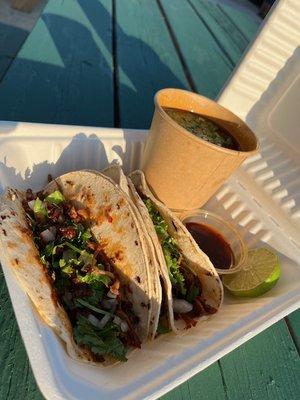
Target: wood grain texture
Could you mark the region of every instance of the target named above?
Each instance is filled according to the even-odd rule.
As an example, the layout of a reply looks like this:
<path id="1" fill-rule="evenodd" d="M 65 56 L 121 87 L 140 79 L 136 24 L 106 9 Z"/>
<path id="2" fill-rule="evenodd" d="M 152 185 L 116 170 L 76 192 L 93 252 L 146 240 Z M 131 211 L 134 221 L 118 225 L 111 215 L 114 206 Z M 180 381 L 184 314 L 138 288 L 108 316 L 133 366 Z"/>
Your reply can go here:
<path id="1" fill-rule="evenodd" d="M 233 67 L 232 63 L 222 49 L 219 44 L 188 2 L 179 0 L 174 0 L 171 2 L 167 0 L 160 0 L 169 21 L 171 25 L 182 53 L 193 79 L 198 92 L 211 98 L 215 98 L 230 74 Z"/>
<path id="2" fill-rule="evenodd" d="M 17 53 L 28 35 L 28 33 L 26 30 L 18 28 L 2 23 L 0 23 L 0 81 L 16 56 Z"/>
<path id="3" fill-rule="evenodd" d="M 236 27 L 228 16 L 221 8 L 210 2 L 205 0 L 189 0 L 190 4 L 194 7 L 196 13 L 206 26 L 227 56 L 233 67 L 240 59 L 242 54 L 249 43 L 249 41 Z M 257 20 L 257 28 L 259 24 Z M 251 19 L 250 15 L 248 19 Z"/>
<path id="4" fill-rule="evenodd" d="M 36 384 L 27 356 L 23 342 L 21 338 L 8 293 L 2 270 L 0 265 L 0 346 L 1 362 L 0 385 L 0 400 L 13 400 L 17 399 L 28 400 L 42 400 L 43 398 Z"/>
<path id="5" fill-rule="evenodd" d="M 181 64 L 156 1 L 152 0 L 145 1 L 137 0 L 132 0 L 128 2 L 116 1 L 116 44 L 118 68 L 118 82 L 120 117 L 120 123 L 121 127 L 142 128 L 149 128 L 153 112 L 153 97 L 156 91 L 165 87 L 188 88 L 188 84 Z"/>
<path id="6" fill-rule="evenodd" d="M 194 400 L 198 399 L 205 400 L 226 400 L 226 394 L 225 390 L 223 386 L 221 372 L 218 363 L 215 363 L 208 368 L 173 390 L 161 397 L 161 400 L 184 400 L 189 399 Z"/>
<path id="7" fill-rule="evenodd" d="M 11 0 L 11 7 L 20 11 L 30 13 L 33 9 L 39 2 L 39 0 Z"/>
<path id="8" fill-rule="evenodd" d="M 286 319 L 290 333 L 293 338 L 295 344 L 297 348 L 299 355 L 300 353 L 300 310 L 297 310 L 288 316 Z"/>
<path id="9" fill-rule="evenodd" d="M 249 41 L 251 41 L 257 33 L 259 25 L 261 21 L 259 17 L 255 18 L 251 14 L 251 16 L 246 12 L 241 11 L 236 9 L 231 6 L 224 3 L 219 2 L 218 6 L 227 16 L 235 26 L 238 31 Z"/>
<path id="10" fill-rule="evenodd" d="M 300 359 L 295 346 L 290 336 L 286 325 L 284 321 L 280 321 L 242 346 L 221 359 L 220 362 L 226 390 L 227 398 L 231 400 L 260 400 L 264 399 L 281 400 L 296 400 L 300 398 Z"/>
<path id="11" fill-rule="evenodd" d="M 50 0 L 45 8 L 41 17 L 0 84 L 0 119 L 68 124 L 112 126 L 114 118 L 113 95 L 112 49 L 112 33 L 111 0 L 83 1 L 63 1 Z M 103 12 L 99 21 L 97 32 L 91 24 L 81 6 L 93 13 L 97 11 L 96 4 L 101 4 Z"/>

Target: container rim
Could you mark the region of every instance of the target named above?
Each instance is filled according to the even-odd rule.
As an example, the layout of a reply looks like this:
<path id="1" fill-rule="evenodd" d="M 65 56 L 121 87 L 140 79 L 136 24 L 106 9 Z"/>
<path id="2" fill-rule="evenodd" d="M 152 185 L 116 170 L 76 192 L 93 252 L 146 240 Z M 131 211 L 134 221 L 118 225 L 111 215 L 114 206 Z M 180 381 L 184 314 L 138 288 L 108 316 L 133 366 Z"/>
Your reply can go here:
<path id="1" fill-rule="evenodd" d="M 156 92 L 154 96 L 154 104 L 156 109 L 162 117 L 166 120 L 178 131 L 183 134 L 188 138 L 198 143 L 200 142 L 206 146 L 224 153 L 234 155 L 240 154 L 244 154 L 248 157 L 255 154 L 259 151 L 260 147 L 259 141 L 257 137 L 248 125 L 242 120 L 238 116 L 228 109 L 222 106 L 213 100 L 194 92 L 188 91 L 183 89 L 171 88 L 165 88 Z M 240 122 L 240 124 L 245 126 L 248 132 L 256 142 L 256 148 L 249 150 L 234 150 L 219 146 L 216 145 L 198 137 L 187 130 L 174 121 L 163 109 L 159 102 L 159 96 L 163 93 L 168 91 L 173 92 L 178 92 L 195 98 L 202 99 L 216 106 L 220 109 L 225 111 L 229 113 Z"/>
<path id="2" fill-rule="evenodd" d="M 191 217 L 204 216 L 209 216 L 211 219 L 216 221 L 222 225 L 226 226 L 229 231 L 231 231 L 236 240 L 239 244 L 241 248 L 241 251 L 238 263 L 234 264 L 228 269 L 221 269 L 215 268 L 219 275 L 223 275 L 232 274 L 237 272 L 241 270 L 247 259 L 248 255 L 248 248 L 237 229 L 227 220 L 215 213 L 205 209 L 199 208 L 200 209 L 188 210 L 181 210 L 183 211 L 176 210 L 177 214 L 178 214 L 179 218 L 183 224 L 185 220 Z"/>

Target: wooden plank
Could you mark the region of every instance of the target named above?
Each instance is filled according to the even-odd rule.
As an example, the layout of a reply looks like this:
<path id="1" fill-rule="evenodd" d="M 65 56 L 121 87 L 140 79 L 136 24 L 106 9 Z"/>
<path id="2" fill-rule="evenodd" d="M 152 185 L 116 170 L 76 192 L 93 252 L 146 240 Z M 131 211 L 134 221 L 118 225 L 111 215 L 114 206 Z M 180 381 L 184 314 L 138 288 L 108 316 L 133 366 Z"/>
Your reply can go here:
<path id="1" fill-rule="evenodd" d="M 98 0 L 106 11 L 102 17 L 100 27 L 96 33 L 78 2 L 74 1 L 60 2 L 50 0 L 37 24 L 4 78 L 0 85 L 0 119 L 72 124 L 113 126 L 114 120 L 112 58 L 111 53 L 112 33 L 111 0 Z M 0 273 L 0 352 L 2 360 L 5 360 L 0 376 L 0 398 L 8 400 L 21 399 L 39 400 L 43 398 L 36 385 L 16 323 L 7 291 L 3 275 Z M 95 2 L 89 2 L 88 7 L 91 12 L 98 6 Z"/>
<path id="2" fill-rule="evenodd" d="M 233 66 L 240 60 L 241 56 L 250 41 L 237 29 L 235 24 L 231 20 L 221 9 L 218 5 L 204 0 L 189 0 L 199 17 L 207 27 L 215 38 L 232 63 Z"/>
<path id="3" fill-rule="evenodd" d="M 183 385 L 176 390 L 172 392 L 173 397 L 180 399 L 193 398 L 216 399 L 231 398 L 230 395 L 234 398 L 238 398 L 235 393 L 231 394 L 232 387 L 229 388 L 229 395 L 227 395 L 228 391 L 228 384 L 227 387 L 227 393 L 224 394 L 223 387 L 220 378 L 220 372 L 216 363 L 215 365 L 193 378 L 187 383 Z M 13 390 L 11 387 L 8 391 L 3 392 L 4 395 L 8 394 L 8 397 L 3 397 L 9 399 L 20 398 L 24 398 L 24 394 L 26 389 L 24 387 L 23 380 L 19 379 L 21 374 L 27 375 L 27 370 L 17 370 L 16 361 L 16 356 L 13 361 L 7 374 L 3 375 L 3 380 L 1 383 L 5 381 L 9 381 L 10 377 L 15 383 Z M 91 32 L 93 32 L 93 37 L 103 37 L 104 33 L 98 32 L 96 31 L 102 28 L 100 27 L 95 27 L 99 21 L 100 14 L 99 13 L 99 7 L 93 9 L 93 13 L 97 13 L 98 17 L 90 27 Z M 51 62 L 57 67 L 61 67 L 61 53 L 53 46 L 55 50 L 51 49 L 52 53 Z M 127 95 L 123 95 L 123 99 L 120 103 L 121 110 L 124 103 L 126 101 L 130 102 L 134 94 L 134 90 Z M 241 386 L 246 388 L 249 383 L 249 379 L 246 373 L 241 378 L 242 382 Z M 261 347 L 257 344 L 258 353 L 262 353 L 262 357 L 258 364 L 264 366 L 262 358 L 266 356 Z M 68 97 L 64 102 L 66 109 L 68 104 L 70 104 L 70 108 L 74 107 L 72 103 Z M 52 84 L 60 81 L 59 79 L 61 75 L 58 73 L 52 80 Z M 128 125 L 134 120 L 134 113 L 130 111 L 130 117 L 128 117 Z M 72 63 L 68 62 L 66 65 L 66 74 L 68 71 L 72 71 Z M 81 5 L 82 9 L 87 17 L 89 13 L 88 12 L 82 0 Z M 105 53 L 109 47 L 107 40 L 103 45 L 102 50 Z M 144 71 L 148 72 L 151 67 L 151 63 L 144 66 Z M 34 398 L 36 392 L 32 389 L 33 391 L 28 396 L 28 398 Z M 122 120 L 122 115 L 125 115 L 124 119 L 124 123 L 126 123 L 126 112 L 122 113 L 121 111 L 121 122 Z M 223 367 L 223 372 L 226 376 L 231 370 L 226 371 L 226 368 Z M 264 383 L 264 380 L 261 381 L 257 380 L 257 384 L 260 385 Z M 144 123 L 145 114 L 141 120 L 141 124 L 145 124 Z M 125 82 L 124 85 L 127 86 L 126 80 L 121 79 L 120 82 Z M 70 121 L 72 115 L 69 109 L 69 115 Z M 14 376 L 14 367 L 18 373 Z M 158 53 L 158 57 L 163 57 L 163 54 Z M 144 44 L 137 41 L 140 46 L 144 46 Z M 135 42 L 127 38 L 131 44 Z M 44 38 L 44 34 L 41 30 L 40 33 Z M 12 337 L 17 337 L 16 334 L 13 333 Z M 173 73 L 176 77 L 176 68 Z M 38 65 L 39 60 L 35 60 L 35 62 Z M 256 364 L 252 363 L 252 367 L 254 368 Z M 185 26 L 187 26 L 189 22 L 185 22 Z M 25 73 L 22 73 L 23 79 L 25 75 L 26 77 Z M 19 380 L 21 383 L 19 386 L 17 383 Z M 5 311 L 8 306 L 7 306 L 5 302 Z M 70 9 L 69 16 L 72 15 L 71 11 Z M 119 5 L 119 1 L 117 4 L 117 10 Z M 1 95 L 1 85 L 0 87 L 0 97 Z M 10 351 L 13 352 L 13 346 Z M 43 53 L 40 51 L 39 56 Z M 106 13 L 102 12 L 102 16 Z M 252 374 L 252 370 L 248 373 Z M 68 113 L 68 110 L 63 111 Z M 230 367 L 231 369 L 233 364 L 232 363 Z M 133 19 L 131 23 L 135 22 Z M 150 30 L 149 35 L 152 34 Z M 127 55 L 128 57 L 129 52 L 128 50 Z M 133 63 L 135 59 L 133 56 Z M 38 108 L 37 113 L 40 112 Z M 166 397 L 171 395 L 169 393 Z M 81 115 L 80 118 L 84 118 Z M 10 319 L 13 319 L 12 315 Z M 289 342 L 285 340 L 285 343 Z M 259 398 L 258 396 L 253 398 Z M 94 5 L 96 4 L 91 1 Z M 127 13 L 127 7 L 126 10 L 124 9 Z M 145 24 L 147 21 L 145 19 Z M 103 96 L 105 97 L 105 92 Z M 136 100 L 138 97 L 136 95 Z M 1 101 L 1 106 L 3 104 Z M 77 113 L 79 111 L 76 109 Z M 0 326 L 4 325 L 2 323 Z M 82 47 L 82 44 L 79 45 Z M 151 57 L 148 58 L 151 60 Z M 90 15 L 92 14 L 90 11 Z M 89 19 L 92 17 L 88 17 Z M 125 58 L 126 52 L 124 56 Z M 132 70 L 134 66 L 133 64 Z M 58 117 L 58 121 L 60 120 Z M 2 334 L 1 330 L 0 334 Z M 31 56 L 32 58 L 32 51 Z M 244 347 L 240 348 L 243 349 Z M 144 3 L 147 4 L 147 2 Z M 152 27 L 155 28 L 155 26 Z M 32 71 L 32 69 L 29 70 Z M 277 346 L 276 349 L 277 352 Z M 236 382 L 233 383 L 236 384 Z"/>
<path id="4" fill-rule="evenodd" d="M 17 10 L 25 12 L 30 13 L 39 2 L 41 0 L 11 0 L 11 7 Z"/>
<path id="5" fill-rule="evenodd" d="M 28 35 L 28 31 L 18 28 L 0 22 L 0 82 L 4 75 L 10 65 L 16 56 L 18 52 L 25 40 Z"/>
<path id="6" fill-rule="evenodd" d="M 0 85 L 0 119 L 26 121 L 104 126 L 112 126 L 114 119 L 112 59 L 111 53 L 112 47 L 112 29 L 111 0 L 83 1 L 69 1 L 61 2 L 50 0 L 43 13 Z M 91 13 L 98 12 L 99 4 L 103 10 L 97 32 L 82 9 L 82 4 Z"/>
<path id="7" fill-rule="evenodd" d="M 42 400 L 43 398 L 35 382 L 23 343 L 19 331 L 15 318 L 2 270 L 0 265 L 0 350 L 1 358 L 0 391 L 0 399 L 11 400 L 19 399 Z"/>
<path id="8" fill-rule="evenodd" d="M 298 400 L 300 397 L 300 359 L 296 349 L 284 321 L 280 321 L 245 344 L 220 360 L 227 396 L 231 400 L 278 400 Z"/>
<path id="9" fill-rule="evenodd" d="M 160 0 L 167 17 L 170 23 L 186 63 L 193 78 L 197 91 L 202 94 L 211 98 L 215 98 L 230 74 L 233 66 L 231 61 L 220 46 L 215 37 L 195 12 L 195 11 L 187 1 L 177 0 L 170 1 L 166 0 Z"/>
<path id="10" fill-rule="evenodd" d="M 162 15 L 155 0 L 142 1 L 138 0 L 132 0 L 128 2 L 116 2 L 116 41 L 118 72 L 118 84 L 121 127 L 144 128 L 149 127 L 153 112 L 153 96 L 156 91 L 165 87 L 189 88 L 188 83 L 181 64 L 169 34 Z"/>
<path id="11" fill-rule="evenodd" d="M 300 353 L 300 310 L 298 310 L 294 312 L 287 317 L 286 320 L 291 336 L 292 336 L 299 353 Z"/>
<path id="12" fill-rule="evenodd" d="M 190 399 L 194 400 L 198 399 L 205 400 L 226 400 L 226 393 L 223 386 L 221 372 L 217 362 L 212 365 L 206 369 L 178 387 L 161 397 L 161 400 L 185 400 Z"/>
<path id="13" fill-rule="evenodd" d="M 220 9 L 229 17 L 236 27 L 245 38 L 250 41 L 254 38 L 257 32 L 258 27 L 262 21 L 257 15 L 257 17 L 246 12 L 244 12 L 224 3 L 219 2 Z"/>

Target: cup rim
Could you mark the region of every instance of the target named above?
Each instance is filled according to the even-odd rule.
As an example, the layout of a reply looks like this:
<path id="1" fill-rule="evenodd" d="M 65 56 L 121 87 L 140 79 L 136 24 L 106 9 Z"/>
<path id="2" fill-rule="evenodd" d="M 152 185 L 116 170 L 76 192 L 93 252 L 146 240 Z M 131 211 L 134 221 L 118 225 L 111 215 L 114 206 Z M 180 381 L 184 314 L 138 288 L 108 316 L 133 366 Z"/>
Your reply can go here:
<path id="1" fill-rule="evenodd" d="M 224 153 L 237 155 L 238 154 L 244 154 L 248 156 L 248 157 L 255 154 L 259 151 L 260 147 L 259 141 L 257 137 L 248 125 L 235 114 L 233 112 L 222 106 L 215 101 L 192 91 L 188 91 L 183 89 L 171 88 L 165 88 L 156 92 L 154 99 L 154 103 L 156 108 L 162 117 L 168 121 L 175 129 L 186 136 L 186 137 L 199 143 L 199 141 L 204 145 L 213 149 Z M 246 127 L 250 135 L 252 135 L 256 142 L 256 147 L 251 150 L 235 150 L 220 146 L 214 144 L 198 137 L 187 130 L 174 121 L 163 109 L 159 103 L 158 98 L 160 94 L 169 91 L 179 92 L 193 97 L 204 99 L 214 105 L 223 110 L 229 113 L 236 118 L 237 118 L 240 123 Z"/>
<path id="2" fill-rule="evenodd" d="M 206 215 L 224 225 L 234 234 L 236 240 L 239 242 L 241 249 L 240 259 L 238 263 L 233 265 L 228 269 L 221 269 L 215 268 L 219 275 L 226 275 L 235 273 L 241 270 L 247 259 L 248 252 L 248 248 L 237 229 L 230 222 L 219 215 L 211 211 L 200 208 L 199 209 L 189 210 L 182 210 L 179 216 L 180 221 L 184 224 L 184 220 L 190 217 L 194 217 Z"/>

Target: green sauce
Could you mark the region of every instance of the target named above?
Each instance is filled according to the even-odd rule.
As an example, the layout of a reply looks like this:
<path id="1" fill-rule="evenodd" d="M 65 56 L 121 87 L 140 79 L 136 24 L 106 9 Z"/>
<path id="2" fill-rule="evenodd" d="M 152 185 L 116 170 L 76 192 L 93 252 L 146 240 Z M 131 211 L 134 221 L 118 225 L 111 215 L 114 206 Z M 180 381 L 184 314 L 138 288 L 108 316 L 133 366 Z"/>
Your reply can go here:
<path id="1" fill-rule="evenodd" d="M 211 143 L 218 146 L 228 148 L 234 150 L 240 150 L 240 147 L 236 140 L 225 130 L 216 124 L 212 121 L 204 117 L 199 114 L 184 110 L 173 108 L 169 108 L 163 107 L 164 111 L 176 122 L 181 126 L 190 132 L 198 137 Z"/>

